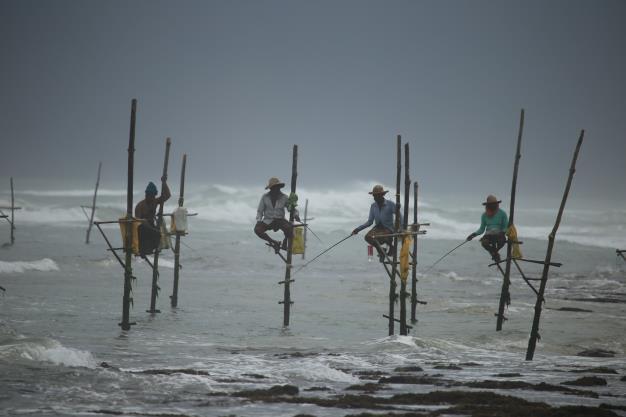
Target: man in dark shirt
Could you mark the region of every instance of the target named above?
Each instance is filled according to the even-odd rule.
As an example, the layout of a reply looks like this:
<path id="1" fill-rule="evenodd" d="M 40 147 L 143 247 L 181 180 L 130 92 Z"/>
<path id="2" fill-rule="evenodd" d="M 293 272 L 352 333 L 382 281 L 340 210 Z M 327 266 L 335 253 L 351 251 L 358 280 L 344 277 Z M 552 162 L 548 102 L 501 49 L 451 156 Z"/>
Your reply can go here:
<path id="1" fill-rule="evenodd" d="M 170 198 L 171 194 L 166 182 L 166 178 L 162 178 L 163 188 L 161 196 L 157 197 L 158 191 L 156 185 L 152 182 L 149 183 L 145 191 L 145 199 L 139 202 L 135 207 L 135 218 L 142 220 L 142 224 L 139 227 L 138 231 L 140 254 L 143 256 L 152 253 L 159 246 L 160 240 L 160 232 L 157 227 L 156 220 L 157 209 L 161 203 L 163 204 Z"/>

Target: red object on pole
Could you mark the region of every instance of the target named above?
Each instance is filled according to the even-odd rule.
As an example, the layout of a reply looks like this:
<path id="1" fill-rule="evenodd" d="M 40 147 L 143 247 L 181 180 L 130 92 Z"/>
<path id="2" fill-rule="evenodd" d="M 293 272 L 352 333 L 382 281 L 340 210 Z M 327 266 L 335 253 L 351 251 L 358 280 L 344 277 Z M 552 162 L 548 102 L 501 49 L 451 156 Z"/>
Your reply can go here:
<path id="1" fill-rule="evenodd" d="M 373 247 L 372 245 L 368 245 L 367 247 L 368 261 L 372 262 L 371 261 L 373 256 Z"/>

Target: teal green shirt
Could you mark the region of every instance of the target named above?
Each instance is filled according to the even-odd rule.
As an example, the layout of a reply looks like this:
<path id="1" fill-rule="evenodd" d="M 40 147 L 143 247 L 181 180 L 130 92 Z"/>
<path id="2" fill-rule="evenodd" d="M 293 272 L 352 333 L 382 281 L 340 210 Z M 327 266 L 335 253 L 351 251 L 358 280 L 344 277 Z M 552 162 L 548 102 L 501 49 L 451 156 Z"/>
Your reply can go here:
<path id="1" fill-rule="evenodd" d="M 487 234 L 493 234 L 501 232 L 506 232 L 508 228 L 508 218 L 506 213 L 502 209 L 498 209 L 498 210 L 492 217 L 488 217 L 486 213 L 483 213 L 481 217 L 481 224 L 478 230 L 473 234 L 477 235 L 481 235 L 484 231 Z"/>

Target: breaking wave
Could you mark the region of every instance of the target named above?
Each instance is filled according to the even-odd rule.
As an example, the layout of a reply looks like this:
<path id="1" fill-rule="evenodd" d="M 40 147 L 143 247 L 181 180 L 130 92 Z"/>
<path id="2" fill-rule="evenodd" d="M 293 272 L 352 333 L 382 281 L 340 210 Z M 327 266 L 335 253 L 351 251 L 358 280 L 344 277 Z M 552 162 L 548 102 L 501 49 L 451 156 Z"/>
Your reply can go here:
<path id="1" fill-rule="evenodd" d="M 54 260 L 47 258 L 35 261 L 14 261 L 12 262 L 0 261 L 0 273 L 22 273 L 26 271 L 39 271 L 44 272 L 53 271 L 57 271 L 59 270 L 58 266 Z"/>

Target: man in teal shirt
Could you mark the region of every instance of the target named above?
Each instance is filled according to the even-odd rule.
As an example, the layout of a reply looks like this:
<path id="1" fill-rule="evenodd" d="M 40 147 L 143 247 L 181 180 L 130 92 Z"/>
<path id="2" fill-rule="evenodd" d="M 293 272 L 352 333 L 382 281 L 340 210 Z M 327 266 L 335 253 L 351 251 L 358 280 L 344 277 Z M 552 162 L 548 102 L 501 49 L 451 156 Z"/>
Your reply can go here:
<path id="1" fill-rule="evenodd" d="M 494 261 L 500 262 L 500 256 L 498 252 L 506 243 L 506 238 L 505 234 L 508 229 L 508 220 L 507 215 L 499 206 L 500 201 L 494 195 L 489 195 L 484 203 L 485 211 L 482 215 L 480 228 L 466 238 L 468 241 L 484 233 L 484 235 L 480 240 L 482 245 L 491 255 Z"/>

